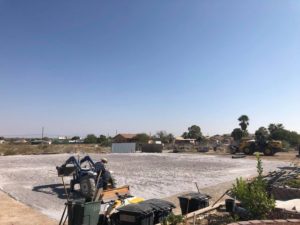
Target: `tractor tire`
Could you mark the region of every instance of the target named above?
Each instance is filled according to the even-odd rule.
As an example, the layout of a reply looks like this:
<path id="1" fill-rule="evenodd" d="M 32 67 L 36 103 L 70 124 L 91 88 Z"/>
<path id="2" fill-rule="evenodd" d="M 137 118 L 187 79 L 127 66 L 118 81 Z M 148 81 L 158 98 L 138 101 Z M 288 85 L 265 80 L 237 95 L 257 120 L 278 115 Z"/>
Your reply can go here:
<path id="1" fill-rule="evenodd" d="M 80 181 L 80 191 L 82 195 L 83 196 L 87 198 L 92 198 L 94 196 L 96 187 L 95 186 L 95 181 L 94 179 L 87 176 L 83 177 Z"/>
<path id="2" fill-rule="evenodd" d="M 274 154 L 274 153 L 273 149 L 269 148 L 265 148 L 263 152 L 265 156 L 273 156 Z"/>
<path id="3" fill-rule="evenodd" d="M 236 149 L 230 149 L 230 154 L 236 154 L 237 150 L 236 152 Z"/>
<path id="4" fill-rule="evenodd" d="M 236 154 L 238 149 L 236 146 L 231 145 L 230 147 L 229 145 L 230 154 Z"/>
<path id="5" fill-rule="evenodd" d="M 250 147 L 246 147 L 243 149 L 243 153 L 247 155 L 253 155 L 253 152 L 251 148 Z"/>

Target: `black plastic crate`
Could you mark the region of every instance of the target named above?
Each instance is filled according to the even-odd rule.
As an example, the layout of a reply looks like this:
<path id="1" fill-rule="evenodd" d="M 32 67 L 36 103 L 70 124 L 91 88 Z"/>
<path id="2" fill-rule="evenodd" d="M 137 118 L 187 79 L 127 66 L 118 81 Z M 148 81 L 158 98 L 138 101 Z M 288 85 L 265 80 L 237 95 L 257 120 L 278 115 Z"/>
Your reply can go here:
<path id="1" fill-rule="evenodd" d="M 152 207 L 146 204 L 131 204 L 126 206 L 125 206 L 118 209 L 118 218 L 114 220 L 120 225 L 153 225 L 154 223 L 154 213 Z"/>
<path id="2" fill-rule="evenodd" d="M 154 224 L 156 224 L 160 223 L 171 213 L 173 208 L 176 208 L 176 206 L 172 203 L 165 200 L 159 199 L 149 199 L 139 204 L 147 204 L 153 209 L 154 215 Z"/>
<path id="3" fill-rule="evenodd" d="M 179 198 L 179 199 L 181 210 L 183 215 L 193 212 L 200 209 L 205 208 L 209 206 L 209 199 L 212 198 L 208 195 L 200 193 L 194 192 L 177 197 Z"/>

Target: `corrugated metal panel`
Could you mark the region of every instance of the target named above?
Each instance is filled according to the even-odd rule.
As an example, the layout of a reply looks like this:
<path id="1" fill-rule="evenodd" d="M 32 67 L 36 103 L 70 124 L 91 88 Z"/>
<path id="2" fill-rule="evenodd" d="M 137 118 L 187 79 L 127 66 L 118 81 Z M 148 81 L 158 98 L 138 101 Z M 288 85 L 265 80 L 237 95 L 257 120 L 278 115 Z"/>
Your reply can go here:
<path id="1" fill-rule="evenodd" d="M 136 150 L 136 143 L 112 143 L 112 153 L 134 153 Z"/>

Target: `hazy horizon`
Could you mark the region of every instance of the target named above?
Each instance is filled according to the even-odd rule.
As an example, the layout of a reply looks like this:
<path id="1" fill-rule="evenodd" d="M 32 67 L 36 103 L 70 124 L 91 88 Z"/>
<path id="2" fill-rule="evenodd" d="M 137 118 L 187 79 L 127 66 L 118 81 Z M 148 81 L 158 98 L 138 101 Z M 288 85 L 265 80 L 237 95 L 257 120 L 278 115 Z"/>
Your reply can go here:
<path id="1" fill-rule="evenodd" d="M 57 1 L 42 1 L 34 0 L 22 1 L 0 0 L 0 94 L 1 98 L 0 115 L 0 136 L 11 136 L 41 134 L 41 128 L 45 127 L 45 136 L 101 134 L 114 136 L 116 132 L 121 133 L 155 133 L 161 129 L 180 136 L 190 125 L 200 125 L 203 135 L 209 135 L 229 133 L 238 126 L 238 117 L 244 113 L 250 117 L 249 133 L 254 133 L 261 125 L 266 127 L 271 123 L 282 123 L 287 129 L 300 132 L 300 66 L 299 62 L 300 54 L 300 2 L 291 0 L 285 1 L 270 0 L 226 1 L 204 1 L 192 0 L 187 2 L 178 0 L 154 1 L 135 0 L 129 1 Z"/>

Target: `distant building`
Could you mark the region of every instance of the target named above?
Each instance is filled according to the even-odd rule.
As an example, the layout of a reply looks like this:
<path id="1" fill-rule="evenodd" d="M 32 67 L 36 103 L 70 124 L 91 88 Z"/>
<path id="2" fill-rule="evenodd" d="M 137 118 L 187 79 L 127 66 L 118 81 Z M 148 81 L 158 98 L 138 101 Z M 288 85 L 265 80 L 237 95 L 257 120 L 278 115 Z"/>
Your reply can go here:
<path id="1" fill-rule="evenodd" d="M 52 141 L 51 140 L 47 140 L 35 139 L 36 140 L 32 140 L 31 143 L 33 145 L 37 145 L 41 144 L 50 145 L 52 144 Z"/>
<path id="2" fill-rule="evenodd" d="M 124 134 L 119 134 L 114 137 L 113 140 L 114 143 L 131 143 L 136 142 L 136 138 L 137 134 L 126 134 L 122 133 Z"/>
<path id="3" fill-rule="evenodd" d="M 79 139 L 75 140 L 69 140 L 68 142 L 72 144 L 80 143 L 84 143 L 84 140 L 82 139 Z"/>
<path id="4" fill-rule="evenodd" d="M 191 144 L 195 145 L 196 141 L 196 139 L 186 139 L 182 137 L 178 136 L 180 137 L 176 137 L 175 140 L 175 144 Z"/>
<path id="5" fill-rule="evenodd" d="M 158 140 L 150 140 L 149 139 L 148 144 L 162 144 L 162 141 Z"/>
<path id="6" fill-rule="evenodd" d="M 65 136 L 60 136 L 59 135 L 58 140 L 66 140 L 69 139 Z"/>
<path id="7" fill-rule="evenodd" d="M 27 142 L 27 140 L 23 139 L 18 139 L 12 142 L 15 144 L 26 144 Z"/>

